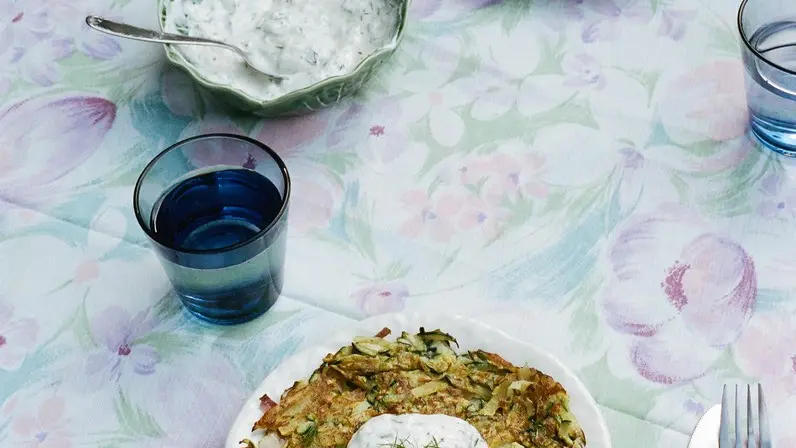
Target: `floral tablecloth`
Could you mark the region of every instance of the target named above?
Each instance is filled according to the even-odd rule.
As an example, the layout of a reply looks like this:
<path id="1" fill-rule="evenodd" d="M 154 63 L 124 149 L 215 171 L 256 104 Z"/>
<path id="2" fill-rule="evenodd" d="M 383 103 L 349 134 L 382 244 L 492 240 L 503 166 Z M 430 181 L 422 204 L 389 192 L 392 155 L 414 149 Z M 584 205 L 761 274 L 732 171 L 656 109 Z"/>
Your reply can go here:
<path id="1" fill-rule="evenodd" d="M 735 0 L 414 0 L 406 39 L 394 59 L 357 97 L 317 114 L 291 119 L 263 120 L 229 111 L 180 72 L 166 65 L 159 46 L 113 39 L 86 29 L 82 17 L 91 13 L 156 27 L 155 2 L 80 0 L 0 0 L 0 447 L 219 447 L 242 401 L 281 359 L 333 330 L 370 315 L 413 309 L 440 309 L 477 317 L 556 354 L 580 374 L 604 412 L 617 448 L 684 446 L 699 415 L 719 399 L 723 382 L 762 381 L 768 394 L 778 446 L 796 447 L 796 343 L 796 167 L 756 146 L 745 133 L 746 109 L 734 20 Z M 269 144 L 285 158 L 294 181 L 285 289 L 275 309 L 250 324 L 223 328 L 203 324 L 182 310 L 132 214 L 132 185 L 143 167 L 158 151 L 181 138 L 213 130 L 247 134 Z"/>

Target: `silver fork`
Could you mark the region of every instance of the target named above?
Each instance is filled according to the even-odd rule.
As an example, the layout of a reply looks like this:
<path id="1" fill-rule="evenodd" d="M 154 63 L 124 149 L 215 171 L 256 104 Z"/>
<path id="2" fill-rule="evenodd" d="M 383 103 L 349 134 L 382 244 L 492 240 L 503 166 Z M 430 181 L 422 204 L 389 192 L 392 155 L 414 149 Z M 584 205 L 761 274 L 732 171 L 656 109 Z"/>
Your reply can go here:
<path id="1" fill-rule="evenodd" d="M 722 411 L 719 435 L 719 448 L 771 448 L 772 444 L 765 402 L 761 385 L 757 384 L 757 399 L 753 400 L 752 386 L 747 384 L 745 388 L 735 384 L 731 390 L 728 385 L 724 385 L 722 397 Z"/>

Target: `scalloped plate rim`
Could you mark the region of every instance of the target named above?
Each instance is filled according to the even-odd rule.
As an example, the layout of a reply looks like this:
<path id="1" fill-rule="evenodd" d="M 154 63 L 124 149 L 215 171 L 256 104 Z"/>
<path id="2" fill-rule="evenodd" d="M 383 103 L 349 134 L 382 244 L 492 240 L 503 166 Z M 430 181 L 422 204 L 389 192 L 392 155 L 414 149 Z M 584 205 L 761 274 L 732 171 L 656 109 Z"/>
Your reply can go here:
<path id="1" fill-rule="evenodd" d="M 420 313 L 405 314 L 397 313 L 376 316 L 355 323 L 337 332 L 322 342 L 305 348 L 282 361 L 274 370 L 270 372 L 246 401 L 230 430 L 224 448 L 240 448 L 239 440 L 251 435 L 251 428 L 261 415 L 259 398 L 266 393 L 273 398 L 277 397 L 295 381 L 309 376 L 322 361 L 323 357 L 349 343 L 354 336 L 373 335 L 385 326 L 391 328 L 393 335 L 402 331 L 416 331 L 420 326 L 439 328 L 460 340 L 462 350 L 480 348 L 497 353 L 516 364 L 526 363 L 550 375 L 563 384 L 569 394 L 573 411 L 584 429 L 587 439 L 587 448 L 612 448 L 609 431 L 596 402 L 585 386 L 571 370 L 553 355 L 525 341 L 466 316 Z M 472 343 L 467 343 L 467 339 L 477 339 L 476 346 Z M 524 357 L 524 361 L 517 361 L 517 357 Z"/>

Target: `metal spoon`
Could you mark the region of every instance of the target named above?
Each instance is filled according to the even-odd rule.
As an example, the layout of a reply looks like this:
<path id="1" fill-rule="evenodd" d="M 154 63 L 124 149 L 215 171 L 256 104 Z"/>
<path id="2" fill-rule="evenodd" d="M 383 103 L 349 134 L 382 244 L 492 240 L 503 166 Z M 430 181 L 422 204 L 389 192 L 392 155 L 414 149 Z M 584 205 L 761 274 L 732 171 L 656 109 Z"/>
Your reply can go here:
<path id="1" fill-rule="evenodd" d="M 258 67 L 255 62 L 251 60 L 247 53 L 235 46 L 227 43 L 215 40 L 156 31 L 116 22 L 95 16 L 87 16 L 86 21 L 87 25 L 93 29 L 112 35 L 125 38 L 150 42 L 169 44 L 185 44 L 215 46 L 221 47 L 235 52 L 251 67 L 260 72 L 276 80 L 281 80 L 286 78 L 290 75 L 284 74 L 276 74 L 270 68 Z"/>

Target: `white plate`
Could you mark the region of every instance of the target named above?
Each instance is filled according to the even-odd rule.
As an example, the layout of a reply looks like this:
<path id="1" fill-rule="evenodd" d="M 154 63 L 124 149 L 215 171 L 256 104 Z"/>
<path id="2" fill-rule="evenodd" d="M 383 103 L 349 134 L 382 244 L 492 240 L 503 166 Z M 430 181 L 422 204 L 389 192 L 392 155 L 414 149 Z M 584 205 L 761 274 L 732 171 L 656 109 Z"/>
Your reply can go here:
<path id="1" fill-rule="evenodd" d="M 239 441 L 252 436 L 251 429 L 263 414 L 260 408 L 260 397 L 266 394 L 275 400 L 297 380 L 307 378 L 321 363 L 325 355 L 336 352 L 340 347 L 350 344 L 354 336 L 372 336 L 385 327 L 391 328 L 393 338 L 403 331 L 417 332 L 422 325 L 428 330 L 439 329 L 454 336 L 460 344 L 460 351 L 480 349 L 496 353 L 516 365 L 526 364 L 551 376 L 562 384 L 570 396 L 571 409 L 584 430 L 589 448 L 611 448 L 610 437 L 605 423 L 592 396 L 573 372 L 548 353 L 495 329 L 468 318 L 457 316 L 417 314 L 408 315 L 392 314 L 379 316 L 362 321 L 330 337 L 320 344 L 303 351 L 284 361 L 268 375 L 244 405 L 229 433 L 225 448 L 241 448 Z"/>
<path id="2" fill-rule="evenodd" d="M 689 442 L 688 448 L 718 448 L 719 440 L 718 434 L 720 429 L 721 411 L 721 405 L 716 404 L 712 407 L 701 417 Z"/>

